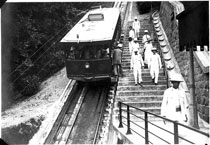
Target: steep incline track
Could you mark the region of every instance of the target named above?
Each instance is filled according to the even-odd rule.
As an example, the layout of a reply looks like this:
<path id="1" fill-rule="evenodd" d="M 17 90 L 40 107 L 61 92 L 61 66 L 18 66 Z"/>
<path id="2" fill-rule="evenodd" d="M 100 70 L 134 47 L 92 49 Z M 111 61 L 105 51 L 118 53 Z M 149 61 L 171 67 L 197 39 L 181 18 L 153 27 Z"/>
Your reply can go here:
<path id="1" fill-rule="evenodd" d="M 100 128 L 101 120 L 105 104 L 106 97 L 108 92 L 109 85 L 105 84 L 101 85 L 97 84 L 97 86 L 93 84 L 89 84 L 85 86 L 79 86 L 77 90 L 73 93 L 72 94 L 70 102 L 68 105 L 67 109 L 62 111 L 60 117 L 59 116 L 45 143 L 48 144 L 91 144 L 96 143 L 98 135 L 97 135 Z M 65 114 L 62 112 L 65 111 Z"/>

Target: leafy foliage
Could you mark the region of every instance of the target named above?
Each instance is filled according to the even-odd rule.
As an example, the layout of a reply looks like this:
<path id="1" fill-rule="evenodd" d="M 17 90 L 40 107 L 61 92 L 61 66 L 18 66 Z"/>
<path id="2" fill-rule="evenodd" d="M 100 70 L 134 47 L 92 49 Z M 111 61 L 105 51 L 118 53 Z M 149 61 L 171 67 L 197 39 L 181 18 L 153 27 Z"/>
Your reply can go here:
<path id="1" fill-rule="evenodd" d="M 39 89 L 39 83 L 57 71 L 64 67 L 65 55 L 62 46 L 58 42 L 69 30 L 86 12 L 92 6 L 97 5 L 108 6 L 112 6 L 113 2 L 78 2 L 64 3 L 58 2 L 60 3 L 6 3 L 2 11 L 2 18 L 8 21 L 3 21 L 2 25 L 2 29 L 6 28 L 2 32 L 2 36 L 6 41 L 3 41 L 2 50 L 9 50 L 10 58 L 12 59 L 7 60 L 9 63 L 10 72 L 7 72 L 7 79 L 9 83 L 9 86 L 15 94 L 22 94 L 18 96 L 29 96 L 35 94 Z M 9 40 L 9 46 L 8 44 L 6 40 Z M 9 19 L 5 18 L 9 15 Z"/>

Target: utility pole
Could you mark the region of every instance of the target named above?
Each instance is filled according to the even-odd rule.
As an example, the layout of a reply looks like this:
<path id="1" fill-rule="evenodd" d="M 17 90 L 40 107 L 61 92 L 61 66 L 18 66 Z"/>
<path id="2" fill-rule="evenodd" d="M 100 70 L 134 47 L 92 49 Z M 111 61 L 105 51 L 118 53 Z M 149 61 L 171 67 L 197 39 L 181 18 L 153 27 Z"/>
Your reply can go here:
<path id="1" fill-rule="evenodd" d="M 199 129 L 198 121 L 197 106 L 197 98 L 195 94 L 195 87 L 194 72 L 194 60 L 193 53 L 193 49 L 192 45 L 189 49 L 190 61 L 190 74 L 189 72 L 190 76 L 190 87 L 189 85 L 190 91 L 190 96 L 191 96 L 190 100 L 192 104 L 193 110 L 192 116 L 193 120 L 192 125 L 193 127 Z"/>

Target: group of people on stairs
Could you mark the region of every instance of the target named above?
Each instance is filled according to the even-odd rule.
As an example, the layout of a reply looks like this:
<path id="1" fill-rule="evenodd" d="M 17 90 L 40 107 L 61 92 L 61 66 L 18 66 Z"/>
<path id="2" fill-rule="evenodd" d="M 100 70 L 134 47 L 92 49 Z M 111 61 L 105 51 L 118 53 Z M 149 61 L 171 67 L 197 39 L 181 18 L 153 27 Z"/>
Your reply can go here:
<path id="1" fill-rule="evenodd" d="M 131 56 L 130 65 L 131 70 L 133 70 L 135 85 L 139 84 L 142 88 L 143 87 L 142 82 L 142 75 L 141 70 L 146 66 L 150 69 L 150 73 L 152 80 L 155 85 L 157 85 L 158 81 L 159 71 L 162 67 L 160 56 L 157 52 L 157 48 L 152 45 L 152 40 L 149 34 L 148 30 L 145 30 L 142 38 L 143 48 L 140 48 L 138 41 L 140 29 L 140 24 L 136 16 L 135 19 L 129 31 L 129 52 Z M 183 123 L 186 123 L 188 120 L 187 113 L 189 108 L 189 104 L 186 97 L 185 92 L 181 89 L 179 87 L 180 83 L 183 81 L 182 78 L 181 74 L 179 74 L 175 73 L 170 76 L 171 87 L 165 90 L 164 92 L 163 99 L 161 107 L 161 116 L 165 117 L 169 119 Z M 117 75 L 122 76 L 121 58 L 122 54 L 122 47 L 123 47 L 121 43 L 118 43 L 116 48 L 115 49 L 113 54 L 114 74 L 119 74 Z M 167 125 L 167 123 L 163 122 Z"/>
<path id="2" fill-rule="evenodd" d="M 146 66 L 150 69 L 150 73 L 153 83 L 155 83 L 156 86 L 158 82 L 159 71 L 162 67 L 162 65 L 160 57 L 158 53 L 157 52 L 157 48 L 153 46 L 151 42 L 152 40 L 149 34 L 148 35 L 148 30 L 145 30 L 144 33 L 145 33 L 142 38 L 143 48 L 140 48 L 140 46 L 138 42 L 140 29 L 140 23 L 137 19 L 137 17 L 135 17 L 135 19 L 132 25 L 132 26 L 129 27 L 129 39 L 128 37 L 129 43 L 129 51 L 131 56 L 130 65 L 131 70 L 133 70 L 135 85 L 139 84 L 142 88 L 143 87 L 142 82 L 142 75 L 141 70 L 145 68 L 143 67 Z"/>
<path id="3" fill-rule="evenodd" d="M 129 36 L 129 51 L 131 56 L 130 67 L 133 71 L 135 83 L 135 85 L 139 84 L 142 88 L 142 77 L 141 68 L 142 70 L 146 66 L 150 69 L 150 73 L 152 80 L 155 85 L 157 85 L 158 81 L 159 71 L 162 67 L 160 56 L 157 52 L 157 48 L 152 45 L 152 40 L 149 34 L 148 30 L 145 30 L 142 38 L 143 48 L 140 48 L 138 41 L 139 41 L 140 23 L 137 19 L 137 17 L 136 16 L 131 27 L 130 25 Z M 175 73 L 170 76 L 171 87 L 169 88 L 164 91 L 163 99 L 161 107 L 161 116 L 165 117 L 169 119 L 177 121 L 183 123 L 188 121 L 187 112 L 188 112 L 189 104 L 186 97 L 185 92 L 181 89 L 179 88 L 179 84 L 183 81 L 181 75 L 182 74 L 180 74 Z"/>
<path id="4" fill-rule="evenodd" d="M 155 85 L 157 85 L 158 81 L 159 71 L 162 67 L 160 56 L 157 52 L 157 48 L 153 46 L 151 42 L 152 40 L 149 34 L 148 30 L 145 30 L 142 38 L 143 48 L 141 48 L 138 42 L 140 29 L 140 24 L 137 19 L 136 16 L 132 26 L 130 26 L 129 35 L 129 52 L 131 56 L 130 65 L 131 70 L 133 70 L 135 85 L 139 84 L 142 88 L 143 87 L 142 82 L 142 72 L 141 74 L 142 69 L 146 66 L 150 69 L 150 73 L 152 80 Z M 183 81 L 182 78 L 181 74 L 180 74 L 175 73 L 170 75 L 170 77 L 171 87 L 170 87 L 164 91 L 163 100 L 161 106 L 161 116 L 165 117 L 172 120 L 177 121 L 181 123 L 186 123 L 189 119 L 188 120 L 189 104 L 187 98 L 184 91 L 179 87 L 180 83 Z M 119 74 L 119 76 L 122 76 L 121 58 L 122 54 L 122 44 L 118 43 L 116 48 L 115 48 L 113 57 L 114 63 L 114 70 L 115 74 Z M 170 123 L 167 123 L 168 122 L 164 120 L 164 124 L 165 123 L 167 127 Z"/>

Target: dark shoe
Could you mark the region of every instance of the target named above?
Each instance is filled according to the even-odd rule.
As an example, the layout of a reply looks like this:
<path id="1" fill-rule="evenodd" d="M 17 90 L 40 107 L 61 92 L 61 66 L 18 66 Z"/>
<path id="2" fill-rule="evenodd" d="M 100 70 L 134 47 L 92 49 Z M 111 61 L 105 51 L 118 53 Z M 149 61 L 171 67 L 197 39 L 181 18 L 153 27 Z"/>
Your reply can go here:
<path id="1" fill-rule="evenodd" d="M 142 87 L 144 86 L 140 83 L 137 83 Z"/>
<path id="2" fill-rule="evenodd" d="M 137 86 L 137 84 L 134 85 Z"/>
<path id="3" fill-rule="evenodd" d="M 158 83 L 155 83 L 155 85 L 158 85 Z"/>
<path id="4" fill-rule="evenodd" d="M 154 79 L 152 79 L 153 84 L 154 83 Z"/>

